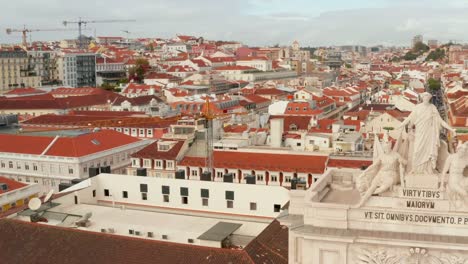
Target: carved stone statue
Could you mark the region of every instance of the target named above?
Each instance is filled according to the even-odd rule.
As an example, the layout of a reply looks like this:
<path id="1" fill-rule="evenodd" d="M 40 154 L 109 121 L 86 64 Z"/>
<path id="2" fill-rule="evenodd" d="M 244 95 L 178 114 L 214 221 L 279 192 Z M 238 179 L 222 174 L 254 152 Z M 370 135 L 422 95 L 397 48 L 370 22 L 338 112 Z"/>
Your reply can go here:
<path id="1" fill-rule="evenodd" d="M 447 184 L 447 188 L 450 195 L 456 199 L 460 200 L 464 200 L 468 199 L 468 177 L 464 177 L 464 170 L 468 165 L 468 141 L 463 144 L 459 145 L 455 154 L 451 154 L 446 160 L 444 168 L 442 172 L 442 179 L 440 185 L 441 190 L 445 190 L 445 181 L 447 173 L 449 171 L 449 176 Z"/>
<path id="2" fill-rule="evenodd" d="M 423 102 L 417 105 L 411 113 L 403 122 L 399 129 L 404 127 L 409 124 L 415 127 L 413 144 L 411 153 L 408 153 L 408 157 L 411 158 L 410 164 L 412 169 L 410 173 L 413 174 L 427 174 L 432 175 L 437 174 L 436 169 L 439 148 L 440 146 L 440 129 L 443 127 L 455 134 L 455 130 L 448 125 L 441 117 L 436 107 L 432 104 L 430 102 L 432 95 L 428 93 L 423 93 L 422 98 Z"/>
<path id="3" fill-rule="evenodd" d="M 361 207 L 370 197 L 372 195 L 380 194 L 388 190 L 395 185 L 402 179 L 405 172 L 404 169 L 406 162 L 400 155 L 400 154 L 392 150 L 391 142 L 385 142 L 383 146 L 383 153 L 378 156 L 375 162 L 358 177 L 356 183 L 358 189 L 361 194 L 361 200 L 357 207 Z"/>

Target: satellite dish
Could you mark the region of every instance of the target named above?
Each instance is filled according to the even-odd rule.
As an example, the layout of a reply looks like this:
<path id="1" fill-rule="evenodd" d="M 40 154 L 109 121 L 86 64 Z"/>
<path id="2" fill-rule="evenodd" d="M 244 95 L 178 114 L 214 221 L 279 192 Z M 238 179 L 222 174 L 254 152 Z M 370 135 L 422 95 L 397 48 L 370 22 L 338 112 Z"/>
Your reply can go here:
<path id="1" fill-rule="evenodd" d="M 34 211 L 38 210 L 41 206 L 42 203 L 41 202 L 39 198 L 33 198 L 29 201 L 28 205 L 29 209 L 33 211 Z"/>
<path id="2" fill-rule="evenodd" d="M 50 190 L 44 199 L 43 203 L 44 202 L 45 204 L 48 200 L 49 201 L 52 196 L 54 192 L 53 188 L 52 190 Z"/>

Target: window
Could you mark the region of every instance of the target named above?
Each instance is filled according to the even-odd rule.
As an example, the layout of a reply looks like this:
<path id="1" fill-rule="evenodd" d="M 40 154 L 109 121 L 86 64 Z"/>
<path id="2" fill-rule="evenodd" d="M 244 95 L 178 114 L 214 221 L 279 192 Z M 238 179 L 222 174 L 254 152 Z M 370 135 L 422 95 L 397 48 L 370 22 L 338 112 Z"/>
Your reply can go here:
<path id="1" fill-rule="evenodd" d="M 277 182 L 277 176 L 273 176 L 272 174 L 271 179 L 272 182 Z"/>
<path id="2" fill-rule="evenodd" d="M 21 165 L 20 162 L 17 162 L 16 165 L 17 169 L 21 169 Z"/>
<path id="3" fill-rule="evenodd" d="M 109 194 L 109 190 L 108 189 L 104 189 L 104 196 L 109 197 L 107 196 L 111 196 Z"/>
<path id="4" fill-rule="evenodd" d="M 208 206 L 209 202 L 208 203 L 208 198 L 202 198 L 202 206 Z"/>
<path id="5" fill-rule="evenodd" d="M 280 212 L 281 209 L 281 205 L 277 204 L 274 204 L 274 212 Z"/>
<path id="6" fill-rule="evenodd" d="M 259 181 L 263 181 L 264 179 L 264 178 L 263 174 L 258 174 L 257 177 L 258 182 Z"/>
<path id="7" fill-rule="evenodd" d="M 223 176 L 223 172 L 217 172 L 217 178 L 222 178 Z"/>
<path id="8" fill-rule="evenodd" d="M 1 168 L 5 168 L 5 164 L 2 160 L 1 164 Z"/>
<path id="9" fill-rule="evenodd" d="M 25 169 L 28 170 L 30 169 L 28 168 L 30 168 L 28 164 L 25 164 Z"/>
<path id="10" fill-rule="evenodd" d="M 133 229 L 129 229 L 129 232 L 127 232 L 131 235 L 135 234 L 134 233 L 134 230 Z"/>
<path id="11" fill-rule="evenodd" d="M 96 197 L 96 190 L 93 190 L 92 192 L 92 196 L 95 197 Z"/>
<path id="12" fill-rule="evenodd" d="M 38 170 L 38 168 L 36 164 L 33 164 L 33 170 L 36 171 Z"/>
<path id="13" fill-rule="evenodd" d="M 194 243 L 194 239 L 188 239 L 188 243 Z"/>
<path id="14" fill-rule="evenodd" d="M 182 196 L 182 204 L 188 204 L 188 197 L 186 196 Z"/>
<path id="15" fill-rule="evenodd" d="M 298 142 L 297 141 L 296 146 L 301 146 L 301 144 L 302 143 Z"/>
<path id="16" fill-rule="evenodd" d="M 192 170 L 192 176 L 198 176 L 198 171 L 196 170 Z"/>
<path id="17" fill-rule="evenodd" d="M 83 172 L 85 172 L 86 173 L 88 169 L 89 168 L 85 167 L 83 168 Z"/>
<path id="18" fill-rule="evenodd" d="M 153 232 L 147 232 L 147 237 L 151 238 L 155 237 L 154 236 Z"/>
<path id="19" fill-rule="evenodd" d="M 73 168 L 69 168 L 68 170 L 69 174 L 73 174 Z"/>
<path id="20" fill-rule="evenodd" d="M 285 178 L 285 182 L 291 182 L 291 176 L 286 176 Z"/>
<path id="21" fill-rule="evenodd" d="M 173 161 L 167 161 L 166 166 L 168 168 L 173 168 Z"/>
<path id="22" fill-rule="evenodd" d="M 234 201 L 230 200 L 225 201 L 227 202 L 227 208 L 233 208 L 233 202 Z"/>
<path id="23" fill-rule="evenodd" d="M 156 161 L 156 167 L 162 167 L 162 162 L 160 161 Z"/>
<path id="24" fill-rule="evenodd" d="M 127 191 L 123 191 L 122 193 L 122 197 L 124 198 L 128 198 L 128 192 Z"/>
<path id="25" fill-rule="evenodd" d="M 184 187 L 181 187 L 180 190 L 180 195 L 183 196 L 187 196 L 189 195 L 188 188 Z"/>
<path id="26" fill-rule="evenodd" d="M 13 162 L 10 161 L 9 163 L 9 167 L 10 169 L 13 168 Z"/>
<path id="27" fill-rule="evenodd" d="M 257 209 L 257 204 L 254 202 L 250 202 L 250 210 L 252 211 L 256 211 Z"/>
<path id="28" fill-rule="evenodd" d="M 147 193 L 148 191 L 148 189 L 147 184 L 140 184 L 140 192 L 142 192 Z"/>
<path id="29" fill-rule="evenodd" d="M 162 239 L 167 240 L 168 238 L 168 236 L 166 235 L 162 235 Z"/>
<path id="30" fill-rule="evenodd" d="M 163 202 L 168 203 L 169 203 L 169 195 L 165 194 L 164 196 L 163 194 Z"/>
<path id="31" fill-rule="evenodd" d="M 141 196 L 142 200 L 147 200 L 147 194 L 148 193 L 144 192 L 140 194 L 142 195 Z"/>
<path id="32" fill-rule="evenodd" d="M 163 184 L 162 189 L 162 194 L 168 194 L 166 195 L 170 194 L 170 187 L 168 186 L 164 186 Z"/>
<path id="33" fill-rule="evenodd" d="M 225 194 L 225 199 L 228 200 L 234 200 L 234 192 L 232 191 L 226 191 Z"/>

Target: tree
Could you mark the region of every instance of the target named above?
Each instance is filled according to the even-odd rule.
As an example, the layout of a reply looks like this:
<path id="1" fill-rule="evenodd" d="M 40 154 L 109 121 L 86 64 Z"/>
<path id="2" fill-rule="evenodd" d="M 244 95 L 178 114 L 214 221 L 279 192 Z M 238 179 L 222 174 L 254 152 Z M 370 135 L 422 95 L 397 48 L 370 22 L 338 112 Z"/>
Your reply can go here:
<path id="1" fill-rule="evenodd" d="M 413 52 L 418 53 L 422 53 L 426 52 L 430 50 L 430 47 L 425 44 L 421 42 L 417 42 L 417 44 L 416 42 L 413 48 Z"/>
<path id="2" fill-rule="evenodd" d="M 403 57 L 403 59 L 409 61 L 416 60 L 418 57 L 418 55 L 410 51 L 406 53 Z"/>
<path id="3" fill-rule="evenodd" d="M 154 47 L 153 43 L 150 43 L 148 47 L 150 52 L 154 52 Z"/>
<path id="4" fill-rule="evenodd" d="M 142 82 L 145 74 L 149 69 L 150 68 L 148 60 L 147 60 L 143 58 L 136 59 L 135 66 L 129 69 L 129 78 L 130 80 L 134 80 L 138 82 Z"/>
<path id="5" fill-rule="evenodd" d="M 114 90 L 115 86 L 116 85 L 112 85 L 108 83 L 104 83 L 99 87 L 105 90 L 112 91 Z"/>
<path id="6" fill-rule="evenodd" d="M 429 52 L 431 53 L 427 56 L 426 61 L 437 61 L 445 58 L 445 51 L 446 50 L 437 48 L 436 50 Z"/>
<path id="7" fill-rule="evenodd" d="M 428 80 L 428 86 L 430 90 L 435 91 L 440 89 L 441 87 L 441 82 L 438 80 L 432 78 Z"/>

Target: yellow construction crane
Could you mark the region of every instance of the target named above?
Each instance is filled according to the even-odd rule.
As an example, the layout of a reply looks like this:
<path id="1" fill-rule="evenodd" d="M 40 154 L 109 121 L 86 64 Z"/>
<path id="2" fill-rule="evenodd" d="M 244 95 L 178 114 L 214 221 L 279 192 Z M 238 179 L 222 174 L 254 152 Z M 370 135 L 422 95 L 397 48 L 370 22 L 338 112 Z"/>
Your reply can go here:
<path id="1" fill-rule="evenodd" d="M 81 16 L 78 20 L 72 21 L 63 21 L 63 25 L 66 26 L 69 24 L 77 24 L 78 26 L 79 36 L 78 34 L 79 46 L 81 48 L 83 48 L 82 37 L 82 28 L 83 24 L 85 26 L 90 23 L 106 23 L 125 22 L 136 22 L 136 20 L 121 20 L 123 19 L 115 20 L 82 20 Z"/>
<path id="2" fill-rule="evenodd" d="M 76 29 L 62 29 L 58 28 L 54 29 L 32 29 L 26 28 L 26 26 L 25 25 L 23 29 L 15 29 L 7 28 L 6 31 L 7 34 L 11 34 L 14 32 L 21 32 L 22 34 L 22 45 L 25 47 L 27 47 L 27 34 L 31 32 L 37 32 L 42 31 L 40 32 L 47 31 L 72 31 Z"/>

